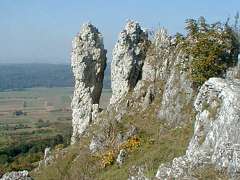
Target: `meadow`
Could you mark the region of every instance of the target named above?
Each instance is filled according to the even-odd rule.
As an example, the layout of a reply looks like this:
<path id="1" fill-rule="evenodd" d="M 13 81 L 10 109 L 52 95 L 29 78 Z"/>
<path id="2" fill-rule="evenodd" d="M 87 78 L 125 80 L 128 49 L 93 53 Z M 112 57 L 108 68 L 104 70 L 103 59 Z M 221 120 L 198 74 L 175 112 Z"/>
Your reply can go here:
<path id="1" fill-rule="evenodd" d="M 73 88 L 69 87 L 55 87 L 53 88 L 32 88 L 16 91 L 10 91 L 0 92 L 0 171 L 3 172 L 11 170 L 32 169 L 38 165 L 33 163 L 38 161 L 42 158 L 44 149 L 50 147 L 54 148 L 61 145 L 61 147 L 67 146 L 70 142 L 71 130 L 71 100 L 73 92 Z M 105 89 L 102 94 L 101 102 L 100 103 L 102 108 L 106 108 L 111 94 L 111 90 Z"/>

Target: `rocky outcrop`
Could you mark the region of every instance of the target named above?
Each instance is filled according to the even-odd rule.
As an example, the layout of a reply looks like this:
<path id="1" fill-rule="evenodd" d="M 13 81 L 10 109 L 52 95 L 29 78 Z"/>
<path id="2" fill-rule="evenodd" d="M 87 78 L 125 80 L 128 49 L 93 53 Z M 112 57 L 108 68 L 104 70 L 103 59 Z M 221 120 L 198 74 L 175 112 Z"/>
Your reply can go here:
<path id="1" fill-rule="evenodd" d="M 240 136 L 239 138 L 240 130 L 240 81 L 235 79 L 235 80 L 216 78 L 211 78 L 202 86 L 195 101 L 194 106 L 197 112 L 193 135 L 185 155 L 174 159 L 172 163 L 168 164 L 164 164 L 159 167 L 156 177 L 160 179 L 166 179 L 171 178 L 176 179 L 180 179 L 184 177 L 191 177 L 191 172 L 196 168 L 207 165 L 213 165 L 218 171 L 226 171 L 231 178 L 236 179 L 240 179 Z"/>
<path id="2" fill-rule="evenodd" d="M 174 62 L 175 60 L 173 54 L 175 47 L 176 46 L 172 46 L 171 39 L 171 37 L 170 37 L 165 29 L 160 29 L 160 30 L 156 32 L 152 45 L 147 54 L 147 56 L 142 69 L 142 80 L 145 81 L 151 81 L 149 82 L 153 83 L 156 81 L 162 80 L 166 80 L 169 76 L 170 68 Z"/>
<path id="3" fill-rule="evenodd" d="M 185 58 L 185 54 L 181 52 L 180 51 L 177 55 L 176 53 L 176 58 L 175 62 L 171 68 L 169 77 L 166 82 L 163 89 L 162 99 L 159 111 L 158 112 L 158 118 L 163 121 L 172 126 L 177 126 L 191 120 L 192 116 L 191 117 L 192 111 L 192 103 L 195 96 L 194 95 L 194 90 L 192 87 L 192 83 L 188 75 L 188 72 L 184 71 L 181 67 L 183 65 L 183 61 L 187 58 Z"/>
<path id="4" fill-rule="evenodd" d="M 116 164 L 124 171 L 130 166 L 128 178 L 134 180 L 140 179 L 144 180 L 152 178 L 147 176 L 155 169 L 155 164 L 151 161 L 166 161 L 174 154 L 181 154 L 191 137 L 191 140 L 184 155 L 180 157 L 174 158 L 172 162 L 160 165 L 156 175 L 157 179 L 195 179 L 195 170 L 208 167 L 213 167 L 222 172 L 226 171 L 232 179 L 240 179 L 240 130 L 240 85 L 239 66 L 233 67 L 235 62 L 227 64 L 219 73 L 210 76 L 224 77 L 225 79 L 207 77 L 200 83 L 194 82 L 192 71 L 194 62 L 200 60 L 192 54 L 192 47 L 203 47 L 195 45 L 202 34 L 194 36 L 190 33 L 186 36 L 177 35 L 173 37 L 169 36 L 165 29 L 159 30 L 151 43 L 148 39 L 147 33 L 142 30 L 138 23 L 129 21 L 119 36 L 119 39 L 113 51 L 113 58 L 111 66 L 112 90 L 112 97 L 110 101 L 110 105 L 99 113 L 99 100 L 102 88 L 103 73 L 106 65 L 106 53 L 104 49 L 100 34 L 96 28 L 89 24 L 85 25 L 78 36 L 73 40 L 72 64 L 75 80 L 75 89 L 72 103 L 73 115 L 73 129 L 72 144 L 86 132 L 87 136 L 82 142 L 78 157 L 73 160 L 76 164 L 70 167 L 69 172 L 74 172 L 72 177 L 77 174 L 86 179 L 93 179 L 92 174 L 99 174 L 99 162 L 88 163 L 88 157 L 100 157 L 105 168 L 105 157 L 108 165 Z M 231 54 L 231 48 L 223 51 L 230 55 L 224 59 L 222 53 L 216 58 L 228 61 L 230 56 L 235 61 L 235 53 Z M 225 37 L 224 42 L 229 40 L 222 31 L 214 30 L 215 35 L 220 35 L 221 39 Z M 129 163 L 129 158 L 135 158 L 136 154 L 136 165 Z M 194 132 L 192 137 L 192 122 L 195 121 Z M 210 35 L 206 35 L 202 44 L 205 46 L 205 41 Z M 203 62 L 202 66 L 206 66 L 204 60 L 209 58 L 202 57 Z M 90 124 L 94 120 L 94 125 L 86 131 Z M 200 85 L 207 79 L 209 79 L 200 89 Z M 223 42 L 216 41 L 216 47 Z M 115 170 L 109 166 L 106 171 Z M 206 68 L 211 68 L 213 64 L 208 64 Z M 85 164 L 91 166 L 81 169 Z M 208 49 L 213 50 L 207 46 L 206 50 L 208 55 Z M 94 172 L 89 176 L 88 171 Z M 178 141 L 180 146 L 176 148 Z M 87 146 L 84 142 L 90 142 Z M 83 154 L 87 158 L 81 158 Z M 141 166 L 141 162 L 147 165 Z M 117 174 L 117 170 L 111 178 Z M 132 150 L 126 147 L 133 147 Z M 205 32 L 200 29 L 200 33 Z M 203 55 L 207 53 L 202 51 Z M 194 68 L 198 69 L 200 65 Z"/>
<path id="5" fill-rule="evenodd" d="M 38 162 L 40 163 L 39 164 L 37 170 L 45 166 L 50 165 L 53 161 L 54 158 L 51 151 L 51 148 L 47 147 L 48 148 L 45 148 L 44 152 L 44 156 L 42 160 Z"/>
<path id="6" fill-rule="evenodd" d="M 192 87 L 192 83 L 189 77 L 188 73 L 185 69 L 189 66 L 191 62 L 191 58 L 185 54 L 185 53 L 182 49 L 181 44 L 177 44 L 175 38 L 168 35 L 166 29 L 160 29 L 156 34 L 151 48 L 149 48 L 142 70 L 142 79 L 138 83 L 135 89 L 135 93 L 137 97 L 143 95 L 143 107 L 147 107 L 148 104 L 156 97 L 160 97 L 160 107 L 157 113 L 160 120 L 165 122 L 170 125 L 177 126 L 181 124 L 191 120 L 192 108 L 192 103 L 195 96 L 194 91 Z M 145 91 L 142 94 L 142 88 Z"/>
<path id="7" fill-rule="evenodd" d="M 237 66 L 229 68 L 227 72 L 226 73 L 226 79 L 240 79 L 240 61 L 239 61 Z"/>
<path id="8" fill-rule="evenodd" d="M 82 26 L 80 33 L 74 38 L 72 44 L 72 48 L 71 63 L 75 80 L 75 86 L 74 93 L 71 106 L 72 106 L 72 121 L 73 131 L 71 143 L 75 143 L 85 131 L 89 125 L 93 120 L 97 113 L 99 108 L 99 100 L 101 95 L 103 83 L 104 72 L 106 65 L 106 51 L 103 44 L 102 36 L 99 32 L 98 29 L 91 24 L 86 24 Z"/>
<path id="9" fill-rule="evenodd" d="M 29 175 L 28 171 L 20 171 L 16 172 L 15 171 L 11 172 L 4 174 L 0 180 L 32 180 L 32 179 Z"/>
<path id="10" fill-rule="evenodd" d="M 139 24 L 133 21 L 129 21 L 122 32 L 120 33 L 118 41 L 113 51 L 113 58 L 111 66 L 112 93 L 112 96 L 109 104 L 113 104 L 119 101 L 125 95 L 130 91 L 133 90 L 137 83 L 141 79 L 142 73 L 142 68 L 146 54 L 147 49 L 148 39 L 147 33 L 142 30 Z"/>
<path id="11" fill-rule="evenodd" d="M 127 151 L 125 149 L 121 149 L 117 157 L 116 162 L 117 164 L 121 166 L 121 164 L 122 166 L 125 160 L 127 155 Z"/>

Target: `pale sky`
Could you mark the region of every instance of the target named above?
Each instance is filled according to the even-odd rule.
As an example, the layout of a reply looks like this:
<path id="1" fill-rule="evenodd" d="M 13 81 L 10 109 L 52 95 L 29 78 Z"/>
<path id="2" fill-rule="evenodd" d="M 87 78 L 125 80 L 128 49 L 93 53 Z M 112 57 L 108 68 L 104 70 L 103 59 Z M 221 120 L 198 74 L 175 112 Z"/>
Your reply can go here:
<path id="1" fill-rule="evenodd" d="M 184 33 L 184 21 L 188 18 L 197 18 L 200 16 L 205 16 L 208 22 L 225 21 L 229 17 L 233 18 L 236 12 L 240 10 L 240 0 L 148 0 L 0 0 L 0 63 L 70 63 L 71 41 L 73 37 L 80 29 L 81 24 L 89 21 L 95 25 L 104 36 L 105 47 L 108 49 L 108 56 L 111 60 L 112 49 L 117 39 L 118 34 L 122 30 L 127 19 L 132 19 L 137 21 L 145 28 L 154 30 L 160 27 L 164 27 L 168 29 L 171 34 L 178 32 Z"/>

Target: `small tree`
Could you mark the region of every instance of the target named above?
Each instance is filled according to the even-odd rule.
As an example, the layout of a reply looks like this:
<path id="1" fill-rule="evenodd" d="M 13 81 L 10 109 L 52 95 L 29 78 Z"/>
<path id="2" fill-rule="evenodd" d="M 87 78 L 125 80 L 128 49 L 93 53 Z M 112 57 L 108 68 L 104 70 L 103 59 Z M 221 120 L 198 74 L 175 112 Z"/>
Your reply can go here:
<path id="1" fill-rule="evenodd" d="M 222 76 L 228 67 L 235 65 L 237 63 L 238 59 L 237 59 L 239 51 L 239 36 L 236 36 L 236 32 L 233 27 L 231 27 L 227 21 L 224 25 L 218 22 L 214 24 L 207 24 L 204 17 L 199 17 L 198 21 L 191 19 L 187 20 L 186 28 L 188 32 L 187 38 L 185 39 L 183 38 L 184 43 L 183 44 L 187 54 L 188 54 L 193 58 L 189 68 L 191 78 L 193 82 L 196 86 L 200 86 L 207 80 L 212 77 Z"/>

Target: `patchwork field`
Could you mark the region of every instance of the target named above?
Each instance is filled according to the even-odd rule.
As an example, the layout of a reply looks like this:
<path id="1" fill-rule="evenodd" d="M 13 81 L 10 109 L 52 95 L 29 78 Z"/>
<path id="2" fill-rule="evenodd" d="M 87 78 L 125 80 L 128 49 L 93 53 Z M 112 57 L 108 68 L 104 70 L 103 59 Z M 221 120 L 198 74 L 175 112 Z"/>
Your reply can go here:
<path id="1" fill-rule="evenodd" d="M 24 166 L 22 157 L 29 155 L 29 151 L 32 152 L 32 156 L 40 154 L 36 160 L 40 159 L 43 151 L 46 146 L 54 147 L 59 144 L 65 145 L 69 144 L 71 132 L 71 109 L 70 105 L 73 92 L 73 88 L 61 87 L 63 88 L 32 88 L 21 91 L 0 92 L 0 170 L 5 171 L 11 169 L 22 169 L 26 168 L 26 162 Z M 109 101 L 111 90 L 103 90 L 101 101 L 100 103 L 102 108 L 105 108 Z M 18 161 L 20 157 L 21 162 Z"/>

